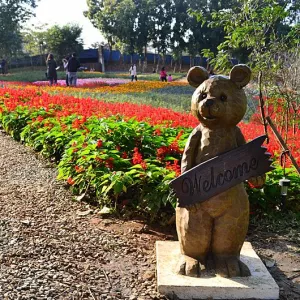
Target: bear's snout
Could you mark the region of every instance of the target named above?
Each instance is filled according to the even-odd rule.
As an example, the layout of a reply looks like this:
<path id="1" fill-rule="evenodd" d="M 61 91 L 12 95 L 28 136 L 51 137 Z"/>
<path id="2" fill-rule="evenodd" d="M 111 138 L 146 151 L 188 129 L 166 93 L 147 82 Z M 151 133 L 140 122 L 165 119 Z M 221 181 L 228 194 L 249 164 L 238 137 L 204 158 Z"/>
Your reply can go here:
<path id="1" fill-rule="evenodd" d="M 210 107 L 214 104 L 214 100 L 212 99 L 207 99 L 204 104 L 205 107 Z"/>

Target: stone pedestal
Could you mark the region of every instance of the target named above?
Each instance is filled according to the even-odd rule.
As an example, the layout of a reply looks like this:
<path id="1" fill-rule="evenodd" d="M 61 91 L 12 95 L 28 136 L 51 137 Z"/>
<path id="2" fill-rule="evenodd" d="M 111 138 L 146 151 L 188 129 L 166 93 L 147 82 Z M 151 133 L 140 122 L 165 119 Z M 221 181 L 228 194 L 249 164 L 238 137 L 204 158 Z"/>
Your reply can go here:
<path id="1" fill-rule="evenodd" d="M 194 278 L 176 274 L 174 270 L 180 255 L 180 251 L 179 242 L 167 241 L 158 241 L 156 244 L 157 270 L 157 282 L 158 290 L 161 294 L 169 296 L 172 300 L 175 294 L 180 299 L 266 299 L 270 300 L 279 299 L 279 287 L 253 249 L 249 242 L 245 242 L 241 251 L 241 260 L 247 265 L 251 272 L 251 277 L 222 278 L 218 276 L 212 277 Z"/>

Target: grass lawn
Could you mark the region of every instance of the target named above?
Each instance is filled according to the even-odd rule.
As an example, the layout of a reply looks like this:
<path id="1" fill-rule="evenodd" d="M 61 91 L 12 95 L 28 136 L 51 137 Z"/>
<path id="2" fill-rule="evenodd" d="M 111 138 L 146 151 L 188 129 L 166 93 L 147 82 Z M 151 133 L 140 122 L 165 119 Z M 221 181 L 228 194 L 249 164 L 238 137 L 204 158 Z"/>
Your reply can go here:
<path id="1" fill-rule="evenodd" d="M 46 67 L 40 68 L 42 67 L 38 67 L 32 68 L 28 67 L 28 68 L 13 69 L 9 70 L 9 73 L 5 75 L 0 74 L 0 81 L 13 81 L 30 82 L 41 81 L 46 80 L 45 75 Z M 78 78 L 121 78 L 130 79 L 129 73 L 119 73 L 109 72 L 105 73 L 97 72 L 78 72 Z M 153 73 L 138 74 L 138 80 L 159 81 L 159 74 Z M 185 76 L 185 73 L 172 73 L 173 80 L 179 79 Z M 65 79 L 65 72 L 60 70 L 57 74 L 59 79 Z"/>

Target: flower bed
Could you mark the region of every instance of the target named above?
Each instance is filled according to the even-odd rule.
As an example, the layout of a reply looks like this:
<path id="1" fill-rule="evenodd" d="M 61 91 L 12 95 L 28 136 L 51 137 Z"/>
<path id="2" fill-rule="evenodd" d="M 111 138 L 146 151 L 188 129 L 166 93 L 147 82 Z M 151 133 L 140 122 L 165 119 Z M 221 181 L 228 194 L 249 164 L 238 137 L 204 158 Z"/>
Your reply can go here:
<path id="1" fill-rule="evenodd" d="M 166 87 L 187 86 L 187 83 L 177 82 L 172 82 L 168 83 L 157 81 L 158 82 L 147 81 L 129 82 L 129 80 L 124 79 L 124 83 L 122 79 L 113 79 L 110 81 L 105 82 L 99 79 L 99 81 L 95 81 L 91 78 L 90 82 L 84 82 L 81 86 L 75 87 L 66 87 L 64 83 L 56 85 L 49 86 L 48 82 L 43 82 L 30 84 L 21 82 L 0 82 L 1 86 L 14 87 L 35 87 L 43 91 L 59 93 L 64 95 L 78 93 L 90 93 L 95 94 L 99 93 L 103 94 L 108 93 L 114 94 L 137 93 L 143 93 L 148 91 L 162 89 Z"/>
<path id="2" fill-rule="evenodd" d="M 128 79 L 114 78 L 87 78 L 83 79 L 77 79 L 77 86 L 82 87 L 86 86 L 90 87 L 105 86 L 114 86 L 130 82 L 130 80 Z M 33 85 L 40 86 L 47 86 L 49 85 L 49 81 L 37 81 L 32 83 Z M 66 84 L 65 80 L 58 80 L 57 82 L 58 86 L 66 86 Z"/>
<path id="3" fill-rule="evenodd" d="M 83 194 L 87 192 L 95 196 L 102 205 L 113 202 L 116 207 L 121 208 L 128 206 L 155 215 L 160 208 L 168 203 L 175 205 L 175 199 L 170 194 L 168 182 L 180 174 L 180 162 L 182 153 L 187 137 L 198 122 L 193 116 L 166 109 L 127 103 L 107 103 L 89 98 L 81 99 L 71 96 L 51 95 L 36 87 L 20 88 L 16 89 L 8 88 L 0 89 L 0 120 L 5 130 L 11 134 L 15 139 L 23 141 L 47 157 L 54 159 L 58 162 L 59 178 L 66 180 L 77 194 Z M 263 133 L 263 127 L 257 123 L 241 124 L 239 124 L 247 140 L 252 139 Z M 275 181 L 269 181 L 269 187 L 273 192 L 274 200 L 265 207 L 277 205 L 280 198 L 276 197 L 274 185 Z M 275 154 L 281 151 L 273 136 L 268 147 Z M 299 162 L 299 145 L 295 139 L 294 152 Z M 259 191 L 251 192 L 257 200 Z M 278 176 L 283 172 L 279 171 L 274 175 Z"/>

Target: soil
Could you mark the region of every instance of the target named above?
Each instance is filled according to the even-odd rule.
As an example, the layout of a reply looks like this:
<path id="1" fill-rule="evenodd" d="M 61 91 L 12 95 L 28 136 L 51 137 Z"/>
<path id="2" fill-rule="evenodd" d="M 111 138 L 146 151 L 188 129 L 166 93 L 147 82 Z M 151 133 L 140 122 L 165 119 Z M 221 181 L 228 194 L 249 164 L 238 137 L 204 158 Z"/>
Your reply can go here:
<path id="1" fill-rule="evenodd" d="M 82 202 L 75 201 L 67 186 L 56 180 L 56 170 L 46 161 L 37 156 L 33 151 L 14 141 L 1 131 L 0 136 L 0 299 L 89 299 L 93 300 L 104 299 L 167 299 L 156 292 L 155 265 L 155 240 L 176 240 L 176 233 L 174 223 L 168 227 L 146 224 L 140 221 L 128 221 L 100 216 L 98 209 Z M 295 234 L 299 238 L 299 229 L 293 235 L 286 235 L 258 225 L 250 227 L 247 240 L 251 241 L 256 251 L 269 266 L 269 270 L 280 287 L 280 299 L 300 300 L 300 245 L 296 243 Z"/>

